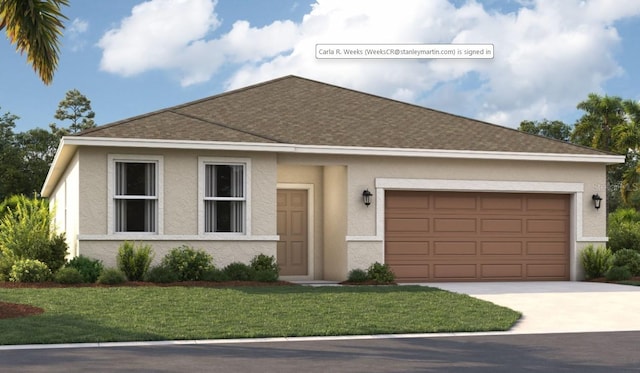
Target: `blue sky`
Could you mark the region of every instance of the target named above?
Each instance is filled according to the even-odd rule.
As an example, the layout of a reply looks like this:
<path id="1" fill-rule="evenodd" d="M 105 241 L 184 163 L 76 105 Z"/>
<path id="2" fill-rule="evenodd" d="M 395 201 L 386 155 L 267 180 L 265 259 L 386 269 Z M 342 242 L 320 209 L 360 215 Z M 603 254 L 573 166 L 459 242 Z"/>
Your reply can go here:
<path id="1" fill-rule="evenodd" d="M 77 88 L 91 100 L 98 125 L 107 123 L 285 75 L 293 74 L 515 128 L 523 120 L 559 119 L 571 124 L 581 115 L 574 106 L 591 92 L 640 100 L 640 72 L 640 0 L 617 0 L 614 8 L 609 0 L 489 0 L 483 1 L 445 0 L 405 0 L 396 2 L 373 0 L 275 0 L 116 0 L 71 1 L 71 5 L 62 11 L 68 16 L 59 66 L 52 85 L 46 87 L 5 38 L 0 38 L 0 114 L 7 112 L 20 116 L 16 131 L 48 126 L 60 101 L 68 90 Z M 495 59 L 489 60 L 317 60 L 314 47 L 319 43 L 494 43 Z"/>

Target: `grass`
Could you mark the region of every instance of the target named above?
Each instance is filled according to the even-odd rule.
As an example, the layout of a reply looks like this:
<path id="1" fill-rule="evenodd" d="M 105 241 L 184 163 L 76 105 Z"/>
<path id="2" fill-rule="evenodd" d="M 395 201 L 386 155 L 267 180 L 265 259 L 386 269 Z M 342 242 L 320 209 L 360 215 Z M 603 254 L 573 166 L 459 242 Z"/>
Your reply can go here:
<path id="1" fill-rule="evenodd" d="M 508 329 L 522 316 L 515 311 L 464 295 L 419 286 L 361 287 L 327 287 L 279 286 L 266 287 L 207 288 L 199 287 L 118 287 L 94 288 L 0 289 L 0 301 L 27 304 L 44 308 L 46 313 L 30 317 L 0 320 L 0 345 L 19 344 L 167 340 L 266 337 L 448 332 L 496 331 Z"/>

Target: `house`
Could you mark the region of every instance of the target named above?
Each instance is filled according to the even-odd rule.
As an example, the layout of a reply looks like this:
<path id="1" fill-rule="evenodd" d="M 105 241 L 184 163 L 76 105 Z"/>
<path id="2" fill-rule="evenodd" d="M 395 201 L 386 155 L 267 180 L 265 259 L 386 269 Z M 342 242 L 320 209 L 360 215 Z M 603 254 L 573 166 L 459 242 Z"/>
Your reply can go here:
<path id="1" fill-rule="evenodd" d="M 605 165 L 624 162 L 624 157 L 524 133 L 511 129 L 294 76 L 288 76 L 106 125 L 63 138 L 41 193 L 55 206 L 55 224 L 66 232 L 71 254 L 93 257 L 114 266 L 118 246 L 126 240 L 152 244 L 158 261 L 169 249 L 186 244 L 209 251 L 218 267 L 236 261 L 246 262 L 259 253 L 276 256 L 283 279 L 344 280 L 351 269 L 366 268 L 375 261 L 389 263 L 400 281 L 464 281 L 577 280 L 583 276 L 578 252 L 587 245 L 606 243 L 606 205 L 596 209 L 592 196 L 606 197 Z"/>

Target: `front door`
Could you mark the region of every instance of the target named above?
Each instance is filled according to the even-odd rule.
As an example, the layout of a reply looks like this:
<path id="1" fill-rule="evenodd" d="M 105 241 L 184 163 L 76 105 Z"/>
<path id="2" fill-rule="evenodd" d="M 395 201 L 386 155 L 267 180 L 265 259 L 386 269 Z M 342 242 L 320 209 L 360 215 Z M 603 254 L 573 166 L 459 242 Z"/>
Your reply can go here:
<path id="1" fill-rule="evenodd" d="M 308 214 L 307 207 L 307 190 L 283 189 L 277 190 L 277 233 L 280 237 L 277 248 L 277 262 L 280 268 L 280 276 L 304 276 L 308 275 L 308 225 L 307 218 Z"/>

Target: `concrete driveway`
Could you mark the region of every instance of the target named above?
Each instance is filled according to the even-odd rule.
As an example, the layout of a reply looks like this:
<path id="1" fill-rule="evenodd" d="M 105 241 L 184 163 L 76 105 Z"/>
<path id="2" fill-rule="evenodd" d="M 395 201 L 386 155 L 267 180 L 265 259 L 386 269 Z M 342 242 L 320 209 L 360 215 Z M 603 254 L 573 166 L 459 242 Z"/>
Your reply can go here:
<path id="1" fill-rule="evenodd" d="M 523 314 L 523 318 L 509 331 L 514 334 L 537 333 L 559 333 L 621 331 L 640 331 L 640 287 L 602 283 L 580 282 L 496 282 L 494 283 L 437 283 L 421 284 L 471 296 L 519 311 Z"/>

